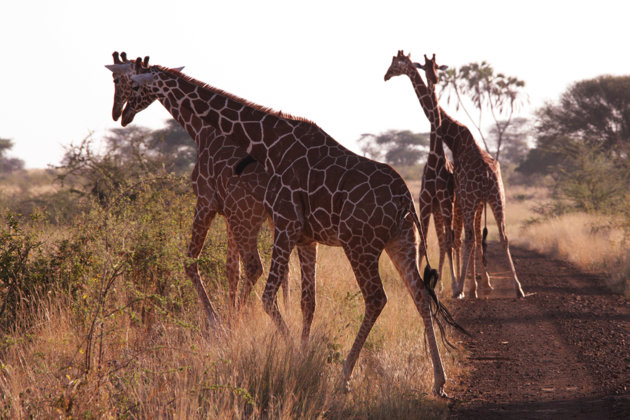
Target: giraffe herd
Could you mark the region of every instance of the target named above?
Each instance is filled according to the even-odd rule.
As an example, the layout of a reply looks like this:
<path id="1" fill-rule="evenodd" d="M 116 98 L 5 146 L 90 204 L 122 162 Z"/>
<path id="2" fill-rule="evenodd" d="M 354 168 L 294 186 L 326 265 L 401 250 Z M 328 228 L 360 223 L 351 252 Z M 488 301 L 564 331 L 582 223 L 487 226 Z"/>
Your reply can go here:
<path id="1" fill-rule="evenodd" d="M 411 79 L 423 109 L 431 124 L 431 150 L 423 177 L 419 219 L 410 193 L 403 179 L 389 166 L 355 154 L 341 145 L 311 121 L 270 110 L 187 76 L 178 69 L 149 65 L 148 58 L 129 61 L 124 54 L 114 53 L 114 64 L 105 66 L 113 72 L 115 92 L 112 116 L 126 127 L 136 115 L 157 99 L 195 140 L 199 152 L 191 181 L 197 200 L 186 271 L 196 288 L 208 319 L 212 325 L 222 325 L 204 287 L 196 263 L 212 220 L 217 213 L 224 215 L 228 229 L 228 263 L 229 295 L 231 308 L 246 299 L 263 270 L 256 248 L 257 233 L 267 217 L 273 226 L 272 262 L 262 297 L 263 306 L 285 337 L 289 333 L 278 306 L 276 295 L 281 284 L 286 283 L 290 253 L 297 247 L 301 265 L 302 345 L 307 347 L 315 308 L 315 265 L 317 244 L 340 246 L 350 262 L 365 303 L 364 318 L 343 367 L 342 380 L 346 387 L 367 336 L 387 301 L 378 269 L 378 260 L 383 251 L 387 253 L 401 277 L 423 321 L 434 372 L 434 393 L 443 397 L 446 379 L 433 326 L 434 320 L 442 330 L 442 321 L 459 328 L 433 291 L 435 270 L 425 269 L 423 279 L 418 269 L 426 250 L 426 236 L 430 215 L 433 214 L 440 245 L 440 270 L 447 254 L 455 298 L 462 297 L 468 265 L 476 284 L 473 248 L 480 248 L 480 240 L 474 235 L 480 226 L 480 210 L 486 201 L 497 219 L 501 241 L 511 268 L 517 297 L 524 296 L 510 256 L 503 214 L 505 200 L 498 163 L 480 149 L 464 126 L 451 119 L 439 106 L 436 97 L 437 68 L 434 57 L 421 66 L 427 78 L 426 86 L 410 58 L 399 51 L 384 79 L 405 73 Z M 462 264 L 453 263 L 452 249 L 459 249 L 459 233 L 463 224 L 465 234 Z M 246 278 L 238 303 L 236 298 L 240 255 Z M 453 152 L 454 163 L 450 162 L 443 149 L 443 142 Z M 482 279 L 486 287 L 491 287 L 482 265 Z M 467 292 L 472 297 L 477 297 L 474 285 Z"/>

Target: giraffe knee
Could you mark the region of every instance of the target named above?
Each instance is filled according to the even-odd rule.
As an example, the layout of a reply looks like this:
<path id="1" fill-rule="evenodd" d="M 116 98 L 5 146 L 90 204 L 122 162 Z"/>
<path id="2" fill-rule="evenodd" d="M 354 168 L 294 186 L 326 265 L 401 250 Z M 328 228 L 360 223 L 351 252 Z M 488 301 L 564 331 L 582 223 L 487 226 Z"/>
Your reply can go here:
<path id="1" fill-rule="evenodd" d="M 270 315 L 273 315 L 275 311 L 275 305 L 276 301 L 275 296 L 272 296 L 272 294 L 265 291 L 265 293 L 263 293 L 262 299 L 263 307 L 266 313 Z"/>
<path id="2" fill-rule="evenodd" d="M 366 300 L 366 308 L 376 314 L 380 314 L 387 302 L 387 297 L 384 291 L 380 291 L 382 292 L 372 295 L 369 299 Z"/>
<path id="3" fill-rule="evenodd" d="M 301 302 L 301 309 L 303 314 L 311 319 L 315 310 L 316 305 L 316 301 L 314 296 L 304 296 L 303 294 Z"/>
<path id="4" fill-rule="evenodd" d="M 248 258 L 244 266 L 245 273 L 248 279 L 249 279 L 253 282 L 261 276 L 263 271 L 262 265 L 259 259 L 254 257 L 250 257 L 252 258 Z"/>

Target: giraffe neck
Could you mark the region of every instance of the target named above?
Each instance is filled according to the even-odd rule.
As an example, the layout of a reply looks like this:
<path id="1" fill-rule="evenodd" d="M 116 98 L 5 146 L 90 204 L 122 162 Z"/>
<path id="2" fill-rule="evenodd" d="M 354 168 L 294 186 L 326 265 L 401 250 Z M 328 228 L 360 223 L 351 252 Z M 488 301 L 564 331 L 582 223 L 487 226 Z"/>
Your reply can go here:
<path id="1" fill-rule="evenodd" d="M 441 125 L 441 117 L 439 107 L 437 103 L 437 99 L 435 97 L 435 91 L 431 92 L 425 84 L 419 73 L 415 67 L 409 67 L 407 74 L 410 79 L 421 106 L 430 123 L 433 130 Z"/>
<path id="2" fill-rule="evenodd" d="M 446 159 L 446 156 L 442 141 L 438 136 L 436 130 L 432 129 L 430 136 L 430 156 L 433 155 L 440 159 Z"/>
<path id="3" fill-rule="evenodd" d="M 194 141 L 196 144 L 199 151 L 201 146 L 201 132 L 204 127 L 203 121 L 198 116 L 194 114 L 187 113 L 176 102 L 168 100 L 165 96 L 158 99 L 164 107 L 171 115 L 185 130 Z M 187 118 L 183 117 L 187 114 Z"/>
<path id="4" fill-rule="evenodd" d="M 441 148 L 442 152 L 439 156 L 445 156 L 442 146 L 442 142 L 446 143 L 453 154 L 454 159 L 457 161 L 462 154 L 462 150 L 469 146 L 478 147 L 472 136 L 466 136 L 461 134 L 464 132 L 469 132 L 466 127 L 462 125 L 447 114 L 441 107 L 437 99 L 436 88 L 434 84 L 428 81 L 428 87 L 424 85 L 423 80 L 414 67 L 414 77 L 410 77 L 426 115 L 438 115 L 437 119 L 432 120 L 432 130 L 436 130 L 438 139 L 436 139 L 436 147 Z M 472 143 L 468 140 L 472 139 Z"/>
<path id="5" fill-rule="evenodd" d="M 267 172 L 283 174 L 290 167 L 295 171 L 297 167 L 306 167 L 296 164 L 296 160 L 307 155 L 309 160 L 315 162 L 325 155 L 349 152 L 313 123 L 304 119 L 291 117 L 259 106 L 169 69 L 158 67 L 156 86 L 168 108 L 179 106 L 182 119 L 189 121 L 194 114 L 202 123 L 202 128 L 212 126 L 221 134 L 228 135 L 240 147 L 264 165 Z"/>
<path id="6" fill-rule="evenodd" d="M 435 93 L 435 87 L 428 81 L 429 88 L 425 83 L 415 67 L 410 67 L 407 74 L 410 79 L 422 108 L 431 125 L 430 146 L 430 153 L 428 159 L 432 165 L 432 163 L 446 160 L 446 157 L 442 141 L 437 134 L 436 130 L 442 123 L 442 112 L 439 106 Z"/>

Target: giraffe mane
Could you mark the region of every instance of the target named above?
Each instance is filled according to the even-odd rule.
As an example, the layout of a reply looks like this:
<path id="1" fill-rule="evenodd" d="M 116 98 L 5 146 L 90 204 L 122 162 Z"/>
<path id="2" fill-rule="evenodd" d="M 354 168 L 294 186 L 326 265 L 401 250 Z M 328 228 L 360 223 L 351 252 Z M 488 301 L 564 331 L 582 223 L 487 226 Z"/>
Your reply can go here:
<path id="1" fill-rule="evenodd" d="M 193 77 L 187 75 L 176 69 L 157 65 L 155 67 L 160 70 L 183 79 L 188 82 L 198 87 L 212 91 L 254 109 L 277 117 L 282 119 L 299 122 L 303 122 L 317 126 L 313 121 L 303 117 L 294 116 L 281 111 L 277 111 L 271 108 L 260 105 L 223 90 L 193 78 Z"/>

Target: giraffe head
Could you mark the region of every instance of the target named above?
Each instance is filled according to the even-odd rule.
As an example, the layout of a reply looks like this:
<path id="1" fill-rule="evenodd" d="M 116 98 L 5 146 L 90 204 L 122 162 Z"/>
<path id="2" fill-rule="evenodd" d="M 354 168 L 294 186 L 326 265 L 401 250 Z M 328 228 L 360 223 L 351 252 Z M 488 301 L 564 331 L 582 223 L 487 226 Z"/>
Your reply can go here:
<path id="1" fill-rule="evenodd" d="M 114 64 L 104 66 L 112 72 L 113 79 L 115 86 L 114 101 L 112 111 L 112 118 L 116 121 L 121 116 L 123 107 L 131 94 L 131 81 L 130 76 L 135 75 L 135 65 L 133 61 L 128 60 L 125 52 L 120 53 L 114 52 L 113 54 Z M 148 66 L 149 57 L 148 56 L 144 58 L 144 65 Z"/>
<path id="2" fill-rule="evenodd" d="M 130 93 L 126 105 L 123 111 L 121 125 L 124 127 L 133 121 L 135 115 L 145 109 L 155 101 L 159 96 L 158 89 L 154 89 L 156 68 L 148 66 L 148 58 L 143 62 L 139 57 L 134 64 L 133 74 L 129 75 Z"/>
<path id="3" fill-rule="evenodd" d="M 424 56 L 425 61 L 424 65 L 419 63 L 413 63 L 415 67 L 417 67 L 425 71 L 426 77 L 429 84 L 435 86 L 439 81 L 438 70 L 445 70 L 448 68 L 445 65 L 439 66 L 436 63 L 436 57 L 434 53 L 431 59 L 428 58 L 426 54 Z"/>
<path id="4" fill-rule="evenodd" d="M 406 74 L 411 70 L 415 70 L 412 62 L 409 55 L 405 55 L 403 51 L 399 50 L 396 56 L 392 57 L 392 62 L 384 77 L 385 82 L 392 77 L 401 75 Z"/>

